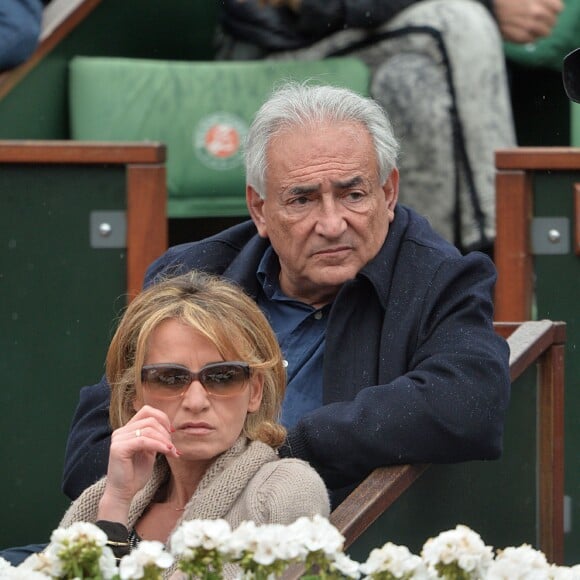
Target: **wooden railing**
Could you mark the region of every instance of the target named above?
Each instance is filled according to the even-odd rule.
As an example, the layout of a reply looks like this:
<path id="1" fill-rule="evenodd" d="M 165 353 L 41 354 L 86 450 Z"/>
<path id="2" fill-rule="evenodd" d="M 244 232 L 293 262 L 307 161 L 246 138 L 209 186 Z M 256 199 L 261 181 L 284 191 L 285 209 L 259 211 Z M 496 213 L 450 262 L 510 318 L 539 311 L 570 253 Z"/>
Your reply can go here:
<path id="1" fill-rule="evenodd" d="M 507 339 L 510 346 L 510 377 L 513 382 L 527 369 L 539 361 L 539 443 L 538 456 L 539 478 L 539 546 L 550 562 L 564 564 L 563 511 L 564 483 L 563 442 L 564 436 L 563 413 L 565 324 L 551 321 L 532 321 L 521 323 L 495 323 L 496 331 Z M 420 477 L 429 465 L 402 465 L 379 468 L 369 475 L 331 514 L 330 520 L 345 537 L 345 549 L 349 546 Z M 288 580 L 299 577 L 302 571 L 296 568 L 285 576 Z"/>

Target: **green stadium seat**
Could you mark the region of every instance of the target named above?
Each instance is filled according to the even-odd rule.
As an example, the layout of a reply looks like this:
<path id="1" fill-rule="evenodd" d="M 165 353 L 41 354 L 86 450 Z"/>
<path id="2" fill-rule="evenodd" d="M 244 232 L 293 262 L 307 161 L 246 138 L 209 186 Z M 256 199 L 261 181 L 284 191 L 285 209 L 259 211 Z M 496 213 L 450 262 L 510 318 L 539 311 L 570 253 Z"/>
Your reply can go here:
<path id="1" fill-rule="evenodd" d="M 90 141 L 161 141 L 168 146 L 168 217 L 242 216 L 247 214 L 245 202 L 245 183 L 241 150 L 247 129 L 255 112 L 277 83 L 282 80 L 305 80 L 348 87 L 362 94 L 368 94 L 370 74 L 365 64 L 354 58 L 336 58 L 317 61 L 293 61 L 193 62 L 119 58 L 75 57 L 70 63 L 70 107 L 71 135 L 73 139 Z"/>

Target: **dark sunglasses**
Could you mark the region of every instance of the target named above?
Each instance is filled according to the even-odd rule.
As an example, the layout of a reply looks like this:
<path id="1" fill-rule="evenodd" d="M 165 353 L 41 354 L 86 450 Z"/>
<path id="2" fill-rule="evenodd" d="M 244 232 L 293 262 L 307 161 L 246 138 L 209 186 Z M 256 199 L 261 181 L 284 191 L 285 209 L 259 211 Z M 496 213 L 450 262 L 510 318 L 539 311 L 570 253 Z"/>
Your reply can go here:
<path id="1" fill-rule="evenodd" d="M 193 381 L 199 381 L 209 395 L 217 397 L 230 397 L 240 393 L 244 389 L 251 374 L 251 368 L 247 363 L 234 361 L 236 362 L 226 362 L 212 363 L 204 366 L 198 372 L 194 372 L 186 367 L 175 364 L 156 364 L 143 366 L 141 373 L 141 381 L 145 390 L 153 396 L 161 398 L 174 398 L 183 396 Z"/>

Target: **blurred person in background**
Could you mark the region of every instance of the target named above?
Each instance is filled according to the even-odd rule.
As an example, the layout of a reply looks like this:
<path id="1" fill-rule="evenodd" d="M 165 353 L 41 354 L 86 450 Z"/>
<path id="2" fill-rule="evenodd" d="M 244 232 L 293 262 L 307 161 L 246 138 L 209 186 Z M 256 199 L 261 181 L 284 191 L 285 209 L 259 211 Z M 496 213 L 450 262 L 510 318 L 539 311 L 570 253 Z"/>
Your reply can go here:
<path id="1" fill-rule="evenodd" d="M 49 4 L 49 0 L 0 0 L 0 71 L 8 70 L 17 66 L 29 58 L 36 48 L 40 37 L 43 9 L 45 4 Z"/>

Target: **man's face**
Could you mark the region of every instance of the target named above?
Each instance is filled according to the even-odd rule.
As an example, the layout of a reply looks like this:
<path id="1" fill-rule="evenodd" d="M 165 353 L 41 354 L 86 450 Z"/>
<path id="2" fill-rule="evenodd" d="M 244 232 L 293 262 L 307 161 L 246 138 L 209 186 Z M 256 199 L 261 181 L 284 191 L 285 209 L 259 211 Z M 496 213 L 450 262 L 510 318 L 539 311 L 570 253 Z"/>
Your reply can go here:
<path id="1" fill-rule="evenodd" d="M 358 271 L 376 255 L 386 239 L 389 226 L 393 219 L 398 195 L 398 170 L 393 170 L 385 184 L 379 184 L 376 158 L 371 137 L 363 126 L 355 123 L 330 124 L 326 123 L 313 128 L 295 127 L 282 132 L 271 141 L 267 153 L 266 199 L 262 200 L 250 185 L 247 189 L 248 206 L 261 237 L 268 237 L 279 258 L 281 267 L 280 284 L 284 294 L 314 306 L 320 306 L 332 300 L 344 282 L 355 277 Z"/>

